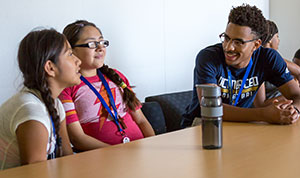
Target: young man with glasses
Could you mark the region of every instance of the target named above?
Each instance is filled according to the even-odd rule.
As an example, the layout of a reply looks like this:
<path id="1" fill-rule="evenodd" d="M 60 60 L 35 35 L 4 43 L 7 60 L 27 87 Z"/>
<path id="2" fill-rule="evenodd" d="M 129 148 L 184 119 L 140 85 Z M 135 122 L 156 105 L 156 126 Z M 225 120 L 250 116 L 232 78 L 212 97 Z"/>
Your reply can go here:
<path id="1" fill-rule="evenodd" d="M 266 20 L 262 14 L 261 10 L 254 6 L 246 5 L 242 5 L 232 9 L 229 15 L 228 22 L 225 32 L 219 36 L 222 43 L 207 47 L 199 52 L 196 59 L 196 64 L 194 72 L 194 83 L 193 98 L 191 103 L 187 108 L 182 123 L 182 127 L 191 126 L 195 117 L 200 117 L 200 108 L 198 98 L 201 98 L 200 90 L 195 88 L 196 84 L 218 85 L 221 89 L 221 93 L 223 104 L 223 120 L 228 121 L 242 121 L 246 122 L 255 121 L 264 121 L 269 123 L 284 124 L 292 124 L 298 120 L 298 107 L 300 110 L 300 90 L 287 68 L 286 64 L 277 51 L 265 48 L 261 48 L 261 38 L 266 31 Z M 265 81 L 269 81 L 279 88 L 279 89 L 288 100 L 286 101 L 275 101 L 271 104 L 265 107 L 257 108 L 250 108 L 252 104 L 259 87 Z"/>

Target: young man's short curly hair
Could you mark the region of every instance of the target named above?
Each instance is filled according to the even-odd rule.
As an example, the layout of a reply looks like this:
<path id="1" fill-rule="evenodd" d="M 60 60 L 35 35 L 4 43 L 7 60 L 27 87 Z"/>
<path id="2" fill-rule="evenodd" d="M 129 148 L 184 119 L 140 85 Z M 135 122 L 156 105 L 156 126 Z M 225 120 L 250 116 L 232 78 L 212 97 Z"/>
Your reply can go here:
<path id="1" fill-rule="evenodd" d="M 266 32 L 267 31 L 266 20 L 262 13 L 262 11 L 255 6 L 251 6 L 247 4 L 243 4 L 243 5 L 237 7 L 233 7 L 233 8 L 230 12 L 228 19 L 228 23 L 232 23 L 237 25 L 250 27 L 252 31 L 258 38 L 261 38 Z"/>

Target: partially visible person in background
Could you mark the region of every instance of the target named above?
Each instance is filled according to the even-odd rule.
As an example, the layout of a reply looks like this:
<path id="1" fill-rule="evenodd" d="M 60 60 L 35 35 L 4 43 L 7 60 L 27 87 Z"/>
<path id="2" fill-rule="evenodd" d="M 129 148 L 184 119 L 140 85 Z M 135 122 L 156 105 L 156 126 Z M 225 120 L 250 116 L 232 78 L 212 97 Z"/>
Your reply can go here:
<path id="1" fill-rule="evenodd" d="M 70 144 L 66 129 L 65 114 L 62 104 L 57 97 L 62 92 L 64 88 L 72 86 L 80 83 L 80 76 L 79 69 L 80 61 L 77 57 L 73 55 L 71 47 L 65 36 L 52 29 L 45 29 L 33 31 L 26 35 L 19 45 L 18 58 L 19 68 L 23 75 L 24 81 L 24 85 L 23 89 L 4 103 L 0 108 L 0 163 L 1 169 L 5 169 L 22 165 L 34 163 L 66 155 L 73 154 Z"/>
<path id="2" fill-rule="evenodd" d="M 273 100 L 277 99 L 278 100 L 286 100 L 282 95 L 276 86 L 267 81 L 266 80 L 261 86 L 253 103 L 255 107 L 258 107 L 270 104 Z M 269 20 L 267 20 L 268 31 L 267 32 L 264 37 L 262 41 L 262 46 L 266 48 L 271 48 L 275 50 L 278 50 L 280 42 L 279 37 L 279 32 L 277 26 L 273 21 Z M 294 77 L 297 82 L 300 80 L 300 67 L 294 63 L 286 59 L 284 59 L 287 65 L 288 70 L 289 70 Z"/>
<path id="3" fill-rule="evenodd" d="M 292 61 L 299 66 L 300 66 L 300 50 L 299 48 L 296 52 Z"/>

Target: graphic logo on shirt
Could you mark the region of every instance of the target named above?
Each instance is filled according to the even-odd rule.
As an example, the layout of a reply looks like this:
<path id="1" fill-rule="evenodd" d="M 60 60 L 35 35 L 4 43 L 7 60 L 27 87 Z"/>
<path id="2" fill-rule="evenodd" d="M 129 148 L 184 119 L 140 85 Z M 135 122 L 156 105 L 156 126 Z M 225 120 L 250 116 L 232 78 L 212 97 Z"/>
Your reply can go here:
<path id="1" fill-rule="evenodd" d="M 81 125 L 87 126 L 84 128 L 89 128 L 89 123 L 97 125 L 97 130 L 104 128 L 107 122 L 108 125 L 114 124 L 110 122 L 114 119 L 110 115 L 106 110 L 95 94 L 86 84 L 82 83 L 82 84 L 71 88 L 67 90 L 68 93 L 64 93 L 65 97 L 63 101 L 63 104 L 66 111 L 66 116 L 68 124 L 74 122 L 79 121 Z M 118 113 L 123 118 L 127 113 L 126 106 L 123 100 L 122 96 L 122 91 L 118 86 L 108 79 L 106 79 L 110 87 L 111 92 L 115 102 Z M 114 112 L 109 101 L 109 98 L 105 88 L 102 84 L 101 80 L 96 77 L 94 77 L 89 80 L 95 88 L 104 99 L 111 109 L 113 113 Z"/>
<path id="2" fill-rule="evenodd" d="M 110 115 L 109 113 L 103 105 L 104 104 L 100 104 L 100 107 L 98 112 L 99 120 L 99 130 L 101 130 L 107 118 L 113 119 Z M 100 89 L 100 92 L 98 91 L 105 101 L 106 103 L 109 107 L 112 113 L 114 114 L 114 112 L 108 96 L 108 94 L 103 84 Z M 115 101 L 116 95 L 116 88 L 111 88 L 111 91 L 114 99 Z M 94 104 L 96 104 L 100 103 L 100 101 L 97 96 L 97 98 Z M 116 105 L 117 111 L 120 105 L 120 104 L 115 103 Z"/>
<path id="3" fill-rule="evenodd" d="M 249 78 L 246 81 L 243 89 L 239 100 L 241 100 L 245 98 L 253 96 L 256 91 L 258 88 L 259 84 L 258 77 L 256 76 Z M 227 99 L 231 98 L 230 97 L 230 91 L 228 79 L 221 76 L 218 81 L 218 86 L 221 88 L 222 98 Z M 242 84 L 242 79 L 238 79 L 240 80 L 232 80 L 232 85 L 231 83 L 232 89 L 231 88 L 233 102 L 236 98 L 238 94 Z"/>
<path id="4" fill-rule="evenodd" d="M 290 72 L 286 66 L 286 68 L 285 73 L 289 73 Z"/>

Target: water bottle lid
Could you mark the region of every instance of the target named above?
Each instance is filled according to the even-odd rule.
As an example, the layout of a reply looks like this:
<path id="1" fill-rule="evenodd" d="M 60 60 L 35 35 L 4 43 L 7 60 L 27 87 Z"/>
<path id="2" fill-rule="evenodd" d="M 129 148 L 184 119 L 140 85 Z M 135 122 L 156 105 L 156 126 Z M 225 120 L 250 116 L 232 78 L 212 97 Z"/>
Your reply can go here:
<path id="1" fill-rule="evenodd" d="M 197 89 L 198 88 L 201 88 L 202 90 L 202 96 L 207 97 L 217 97 L 221 96 L 221 90 L 219 86 L 207 85 L 200 84 L 196 84 Z"/>

